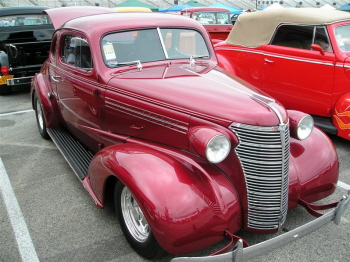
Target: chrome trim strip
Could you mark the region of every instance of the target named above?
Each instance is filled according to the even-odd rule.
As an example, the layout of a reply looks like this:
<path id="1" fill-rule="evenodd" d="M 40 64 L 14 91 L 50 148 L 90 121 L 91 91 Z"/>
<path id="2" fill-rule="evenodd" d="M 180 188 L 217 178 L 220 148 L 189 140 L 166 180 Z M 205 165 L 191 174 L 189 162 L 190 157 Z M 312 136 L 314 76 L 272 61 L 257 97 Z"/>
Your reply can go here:
<path id="1" fill-rule="evenodd" d="M 264 55 L 266 56 L 278 58 L 294 61 L 303 62 L 314 64 L 317 64 L 330 66 L 334 66 L 334 64 L 332 63 L 328 63 L 312 61 L 303 59 L 292 58 L 288 57 L 275 55 L 267 54 L 265 53 Z"/>
<path id="2" fill-rule="evenodd" d="M 181 133 L 186 134 L 188 130 L 188 123 L 184 122 L 151 112 L 140 108 L 135 107 L 125 103 L 106 97 L 105 101 L 106 107 L 111 109 L 118 110 L 121 112 L 147 121 L 173 130 Z"/>
<path id="3" fill-rule="evenodd" d="M 252 98 L 255 94 L 256 94 L 256 96 L 266 100 L 270 102 L 275 102 L 275 100 L 269 97 L 265 96 L 264 96 L 260 94 L 255 93 L 252 90 L 252 93 L 249 93 L 236 88 L 228 85 L 219 81 L 213 79 L 205 75 L 201 74 L 200 74 L 182 66 L 179 67 L 182 68 L 182 69 L 195 75 L 200 76 L 212 81 L 220 84 L 234 90 L 246 95 Z"/>
<path id="4" fill-rule="evenodd" d="M 247 50 L 234 49 L 226 48 L 219 48 L 215 50 L 221 50 L 234 51 L 250 53 L 258 54 L 263 55 L 268 57 L 272 57 L 284 59 L 295 61 L 304 62 L 315 64 L 325 65 L 330 66 L 335 66 L 335 64 L 331 63 L 326 63 L 313 61 L 302 59 L 292 58 L 284 56 L 279 55 L 275 55 L 269 54 L 265 52 L 259 52 Z"/>
<path id="5" fill-rule="evenodd" d="M 178 257 L 171 260 L 173 262 L 205 262 L 226 261 L 239 262 L 248 261 L 265 253 L 270 252 L 281 247 L 293 242 L 303 237 L 308 235 L 324 226 L 333 221 L 338 226 L 340 219 L 344 212 L 349 206 L 350 200 L 350 190 L 342 198 L 339 202 L 336 208 L 326 213 L 320 217 L 313 220 L 303 225 L 285 233 L 273 238 L 257 244 L 244 248 L 241 242 L 242 240 L 238 241 L 237 247 L 231 252 L 226 253 L 213 256 L 195 257 Z"/>
<path id="6" fill-rule="evenodd" d="M 169 59 L 168 53 L 167 53 L 165 45 L 163 40 L 162 35 L 160 31 L 160 29 L 161 28 L 157 27 L 158 36 L 159 36 L 161 43 L 163 51 L 165 55 L 165 58 L 168 59 Z"/>
<path id="7" fill-rule="evenodd" d="M 236 88 L 228 85 L 219 81 L 213 79 L 209 77 L 198 73 L 188 69 L 181 66 L 179 67 L 186 71 L 187 71 L 194 74 L 198 76 L 200 76 L 212 81 L 220 84 L 234 90 L 244 94 L 253 99 L 259 102 L 272 110 L 276 115 L 279 121 L 280 125 L 284 125 L 284 122 L 281 115 L 276 108 L 275 108 L 270 104 L 275 102 L 275 100 L 269 97 L 256 93 L 253 92 L 251 93 L 246 92 Z"/>

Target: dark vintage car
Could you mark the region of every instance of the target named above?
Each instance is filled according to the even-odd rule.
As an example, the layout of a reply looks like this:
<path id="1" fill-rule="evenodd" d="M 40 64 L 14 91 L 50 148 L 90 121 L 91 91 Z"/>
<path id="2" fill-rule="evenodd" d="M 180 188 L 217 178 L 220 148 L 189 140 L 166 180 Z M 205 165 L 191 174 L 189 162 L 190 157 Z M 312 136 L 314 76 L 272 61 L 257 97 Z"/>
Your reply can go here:
<path id="1" fill-rule="evenodd" d="M 21 7 L 4 7 L 0 8 L 0 89 L 0 95 L 5 95 L 10 94 L 12 90 L 12 86 L 25 84 L 29 85 L 35 73 L 39 72 L 42 65 L 48 57 L 52 35 L 54 30 L 53 26 L 48 16 L 42 12 L 49 7 L 31 6 L 25 6 Z"/>
<path id="2" fill-rule="evenodd" d="M 120 225 L 130 245 L 143 257 L 152 258 L 164 250 L 175 255 L 191 253 L 215 244 L 227 236 L 237 242 L 237 248 L 216 258 L 237 261 L 242 252 L 248 258 L 297 239 L 332 221 L 338 224 L 341 216 L 349 203 L 349 194 L 339 202 L 325 206 L 313 206 L 308 203 L 325 198 L 334 192 L 338 178 L 339 166 L 336 151 L 328 137 L 314 126 L 310 115 L 296 111 L 288 111 L 279 103 L 219 67 L 215 53 L 206 30 L 196 21 L 177 15 L 150 13 L 117 13 L 105 8 L 77 8 L 72 7 L 46 10 L 57 29 L 53 35 L 50 56 L 32 82 L 31 94 L 40 133 L 43 138 L 51 137 L 79 178 L 98 207 L 104 207 L 110 189 L 114 190 L 114 200 Z M 244 241 L 232 234 L 242 229 L 254 233 L 272 233 L 278 231 L 286 220 L 287 210 L 303 204 L 313 215 L 320 216 L 312 208 L 332 208 L 329 212 L 305 225 L 264 243 L 245 248 Z M 213 261 L 214 257 L 202 257 L 200 261 Z M 177 257 L 173 259 L 186 262 L 186 258 Z"/>
<path id="3" fill-rule="evenodd" d="M 219 44 L 215 47 L 221 67 L 236 75 L 266 92 L 280 102 L 288 109 L 299 110 L 310 114 L 314 117 L 315 125 L 327 132 L 350 140 L 350 13 L 336 10 L 327 10 L 319 8 L 285 8 L 244 14 L 240 15 L 227 40 Z"/>

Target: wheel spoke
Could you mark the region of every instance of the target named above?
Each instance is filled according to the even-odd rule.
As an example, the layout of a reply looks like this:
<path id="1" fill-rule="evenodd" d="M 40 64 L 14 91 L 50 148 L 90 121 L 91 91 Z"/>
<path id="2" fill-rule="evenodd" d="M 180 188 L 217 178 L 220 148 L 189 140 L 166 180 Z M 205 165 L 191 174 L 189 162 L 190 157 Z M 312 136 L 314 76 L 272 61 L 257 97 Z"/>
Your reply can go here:
<path id="1" fill-rule="evenodd" d="M 134 238 L 136 240 L 140 242 L 144 242 L 148 239 L 150 231 L 149 230 L 149 226 L 146 220 L 142 211 L 137 202 L 131 194 L 129 190 L 125 187 L 122 191 L 121 198 L 121 208 L 125 223 L 130 233 Z"/>

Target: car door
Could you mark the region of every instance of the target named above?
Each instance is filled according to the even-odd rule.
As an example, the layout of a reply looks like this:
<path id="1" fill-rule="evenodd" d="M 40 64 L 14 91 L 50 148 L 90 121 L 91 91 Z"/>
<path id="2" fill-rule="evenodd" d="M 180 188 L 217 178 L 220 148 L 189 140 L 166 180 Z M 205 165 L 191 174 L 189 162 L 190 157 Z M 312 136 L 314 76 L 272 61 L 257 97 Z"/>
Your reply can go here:
<path id="1" fill-rule="evenodd" d="M 104 89 L 100 87 L 94 76 L 94 72 L 91 53 L 88 41 L 83 36 L 69 33 L 61 35 L 59 46 L 59 57 L 56 62 L 57 66 L 55 68 L 54 73 L 51 77 L 55 82 L 57 99 L 60 113 L 66 127 L 76 136 L 80 138 L 91 151 L 96 152 L 99 148 L 99 144 L 100 138 L 98 134 L 100 129 L 100 117 L 102 113 L 103 103 Z"/>
<path id="2" fill-rule="evenodd" d="M 332 99 L 334 70 L 335 56 L 332 50 L 325 26 L 319 26 L 281 25 L 277 30 L 271 44 L 265 46 L 262 89 L 281 102 L 287 108 L 291 108 L 313 114 L 323 116 L 330 116 Z M 311 48 L 312 43 L 320 46 L 322 50 L 316 51 Z"/>

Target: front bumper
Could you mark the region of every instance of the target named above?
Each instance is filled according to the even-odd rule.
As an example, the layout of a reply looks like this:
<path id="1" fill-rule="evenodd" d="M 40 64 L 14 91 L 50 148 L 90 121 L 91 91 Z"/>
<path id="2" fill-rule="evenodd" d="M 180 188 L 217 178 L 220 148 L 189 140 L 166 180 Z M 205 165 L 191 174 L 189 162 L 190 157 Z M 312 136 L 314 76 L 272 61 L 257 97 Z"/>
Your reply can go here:
<path id="1" fill-rule="evenodd" d="M 290 231 L 276 237 L 249 247 L 243 248 L 243 240 L 239 239 L 236 243 L 233 251 L 226 253 L 217 255 L 201 257 L 178 257 L 171 260 L 172 262 L 193 261 L 206 261 L 210 262 L 217 261 L 238 262 L 247 261 L 264 253 L 272 251 L 287 244 L 297 240 L 311 233 L 324 226 L 332 221 L 339 226 L 341 217 L 344 212 L 348 207 L 350 202 L 350 191 L 348 191 L 346 196 L 345 194 L 340 201 L 336 203 L 336 207 L 330 211 L 320 216 L 314 220 Z M 305 205 L 305 201 L 302 205 L 307 208 L 308 212 L 318 217 L 319 213 L 311 208 L 316 206 L 312 205 Z M 324 207 L 317 209 L 324 209 Z M 329 207 L 332 205 L 326 205 Z"/>

